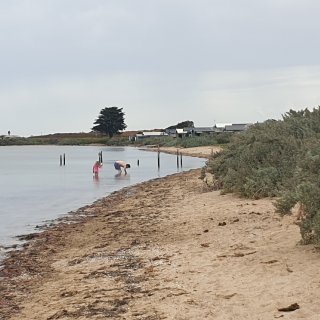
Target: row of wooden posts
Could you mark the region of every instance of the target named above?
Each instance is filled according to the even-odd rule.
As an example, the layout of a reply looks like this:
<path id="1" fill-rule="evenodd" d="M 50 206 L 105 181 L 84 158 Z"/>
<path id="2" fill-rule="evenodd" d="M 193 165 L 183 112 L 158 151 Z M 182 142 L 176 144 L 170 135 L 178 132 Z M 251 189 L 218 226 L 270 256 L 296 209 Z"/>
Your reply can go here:
<path id="1" fill-rule="evenodd" d="M 178 169 L 180 164 L 181 167 L 182 169 L 183 161 L 182 155 L 180 152 L 180 161 L 179 158 L 179 151 L 178 148 L 176 153 L 177 157 L 177 165 Z M 65 166 L 66 162 L 66 160 L 65 153 L 62 155 L 60 155 L 60 166 Z M 98 154 L 98 160 L 101 164 L 103 161 L 102 152 L 101 150 Z M 160 148 L 158 148 L 158 168 L 160 168 Z M 138 167 L 140 163 L 139 159 L 138 158 L 137 163 Z"/>
<path id="2" fill-rule="evenodd" d="M 180 163 L 179 160 L 179 151 L 178 148 L 176 153 L 177 159 L 177 168 L 179 168 L 179 162 L 182 169 L 183 163 L 182 153 L 180 153 Z M 158 168 L 160 168 L 160 149 L 158 146 Z"/>
<path id="3" fill-rule="evenodd" d="M 60 166 L 63 166 L 61 165 L 65 166 L 66 162 L 66 160 L 65 153 L 62 155 L 60 155 Z M 101 164 L 103 162 L 102 153 L 102 151 L 98 153 L 98 160 Z"/>

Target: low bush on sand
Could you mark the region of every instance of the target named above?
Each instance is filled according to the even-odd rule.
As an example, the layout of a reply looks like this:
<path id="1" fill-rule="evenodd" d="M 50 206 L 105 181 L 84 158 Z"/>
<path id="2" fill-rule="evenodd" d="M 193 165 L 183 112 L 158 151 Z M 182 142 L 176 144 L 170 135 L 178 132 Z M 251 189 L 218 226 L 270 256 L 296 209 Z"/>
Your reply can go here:
<path id="1" fill-rule="evenodd" d="M 207 162 L 206 171 L 213 174 L 217 181 L 216 185 L 221 186 L 223 192 L 235 192 L 242 196 L 256 199 L 264 197 L 276 197 L 275 205 L 280 214 L 290 214 L 294 206 L 298 205 L 300 214 L 300 229 L 303 243 L 320 243 L 320 111 L 319 107 L 311 111 L 307 109 L 299 111 L 291 110 L 285 114 L 281 120 L 269 120 L 263 123 L 251 126 L 246 132 L 232 136 L 231 141 L 221 152 L 212 156 Z"/>

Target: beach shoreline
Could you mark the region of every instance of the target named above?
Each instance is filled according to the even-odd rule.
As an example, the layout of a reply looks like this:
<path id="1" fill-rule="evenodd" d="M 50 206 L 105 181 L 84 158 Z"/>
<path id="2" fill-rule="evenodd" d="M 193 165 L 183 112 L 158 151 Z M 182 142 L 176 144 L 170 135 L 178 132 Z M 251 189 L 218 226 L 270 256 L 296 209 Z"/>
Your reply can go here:
<path id="1" fill-rule="evenodd" d="M 155 152 L 159 151 L 162 152 L 176 155 L 176 154 L 180 155 L 197 157 L 202 158 L 208 158 L 210 155 L 221 151 L 223 149 L 219 146 L 204 146 L 187 148 L 175 147 L 164 147 L 150 146 L 146 146 L 144 147 L 140 147 L 139 149 L 146 151 L 150 151 Z"/>
<path id="2" fill-rule="evenodd" d="M 294 215 L 281 218 L 275 211 L 271 199 L 251 200 L 238 198 L 234 195 L 220 195 L 219 191 L 210 191 L 200 178 L 200 168 L 127 187 L 78 210 L 47 230 L 31 235 L 23 250 L 11 252 L 0 272 L 0 320 L 34 319 L 135 319 L 146 320 L 169 319 L 259 319 L 264 320 L 276 318 L 293 319 L 318 319 L 318 301 L 320 297 L 320 287 L 316 279 L 320 265 L 319 252 L 312 246 L 299 246 L 300 234 Z M 289 312 L 278 311 L 295 304 L 299 307 Z"/>

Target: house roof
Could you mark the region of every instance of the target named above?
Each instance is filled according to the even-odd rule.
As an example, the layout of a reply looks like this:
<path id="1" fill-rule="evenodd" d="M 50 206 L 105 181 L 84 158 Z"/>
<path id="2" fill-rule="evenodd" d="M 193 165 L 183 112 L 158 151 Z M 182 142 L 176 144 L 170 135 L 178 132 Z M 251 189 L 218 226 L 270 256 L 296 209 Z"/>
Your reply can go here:
<path id="1" fill-rule="evenodd" d="M 227 126 L 231 126 L 233 124 L 231 123 L 218 123 L 214 125 L 215 128 L 219 128 L 223 129 Z"/>
<path id="2" fill-rule="evenodd" d="M 215 131 L 213 127 L 195 127 L 194 130 L 196 132 L 213 132 Z"/>
<path id="3" fill-rule="evenodd" d="M 233 124 L 231 125 L 226 125 L 225 127 L 225 131 L 243 131 L 247 129 L 250 124 Z"/>
<path id="4" fill-rule="evenodd" d="M 143 133 L 142 131 L 142 135 L 147 136 L 154 136 L 167 135 L 165 132 L 159 131 L 148 132 L 150 131 L 144 131 Z"/>

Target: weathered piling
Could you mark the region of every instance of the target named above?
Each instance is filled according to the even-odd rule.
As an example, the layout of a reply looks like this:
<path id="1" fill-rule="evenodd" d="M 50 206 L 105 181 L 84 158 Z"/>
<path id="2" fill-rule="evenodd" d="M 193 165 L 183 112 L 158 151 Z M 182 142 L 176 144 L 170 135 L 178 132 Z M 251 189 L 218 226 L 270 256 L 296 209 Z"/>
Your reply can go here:
<path id="1" fill-rule="evenodd" d="M 177 158 L 177 168 L 179 168 L 179 150 L 178 148 L 176 152 Z"/>
<path id="2" fill-rule="evenodd" d="M 98 159 L 99 163 L 102 163 L 103 161 L 102 152 L 101 150 L 98 154 Z"/>

